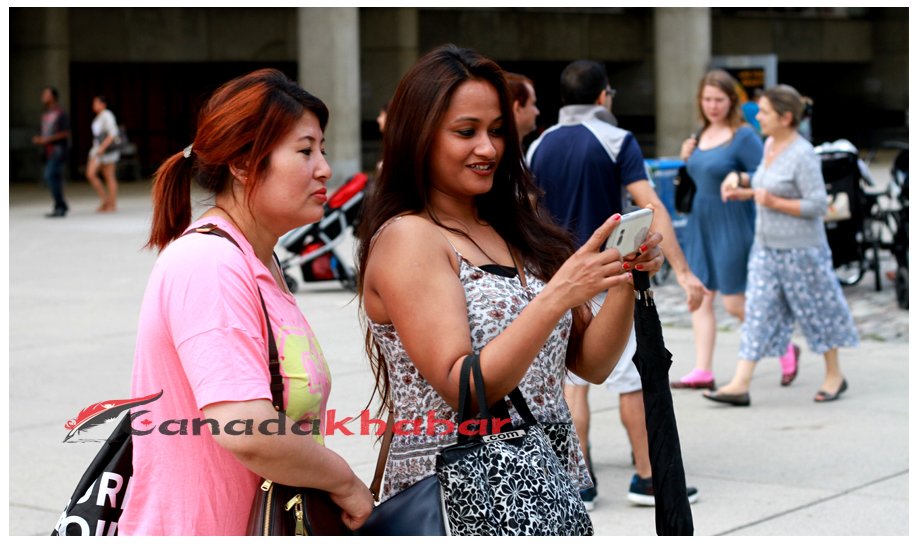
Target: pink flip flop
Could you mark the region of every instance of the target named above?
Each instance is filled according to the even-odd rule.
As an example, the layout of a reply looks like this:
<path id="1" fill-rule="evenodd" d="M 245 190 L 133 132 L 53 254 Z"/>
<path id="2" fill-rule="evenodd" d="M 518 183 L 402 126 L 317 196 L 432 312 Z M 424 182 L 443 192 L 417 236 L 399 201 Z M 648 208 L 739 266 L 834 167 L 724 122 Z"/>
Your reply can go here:
<path id="1" fill-rule="evenodd" d="M 791 384 L 797 376 L 798 372 L 800 349 L 797 345 L 790 343 L 786 354 L 780 357 L 780 361 L 782 369 L 781 386 L 787 386 Z"/>

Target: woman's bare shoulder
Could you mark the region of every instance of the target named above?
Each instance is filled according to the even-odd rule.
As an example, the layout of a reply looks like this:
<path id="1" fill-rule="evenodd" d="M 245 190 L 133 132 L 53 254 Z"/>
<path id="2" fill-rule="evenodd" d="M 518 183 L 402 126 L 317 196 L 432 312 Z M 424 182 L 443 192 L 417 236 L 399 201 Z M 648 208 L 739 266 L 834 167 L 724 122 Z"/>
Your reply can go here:
<path id="1" fill-rule="evenodd" d="M 374 240 L 374 245 L 399 245 L 406 244 L 413 245 L 417 243 L 427 243 L 443 237 L 431 221 L 416 214 L 408 214 L 394 217 L 385 222 L 376 234 Z"/>
<path id="2" fill-rule="evenodd" d="M 440 230 L 431 221 L 424 217 L 416 214 L 410 214 L 390 219 L 377 233 L 372 243 L 369 260 L 396 258 L 414 262 L 429 262 L 438 260 L 430 258 L 438 254 L 447 255 L 453 252 L 449 242 Z"/>

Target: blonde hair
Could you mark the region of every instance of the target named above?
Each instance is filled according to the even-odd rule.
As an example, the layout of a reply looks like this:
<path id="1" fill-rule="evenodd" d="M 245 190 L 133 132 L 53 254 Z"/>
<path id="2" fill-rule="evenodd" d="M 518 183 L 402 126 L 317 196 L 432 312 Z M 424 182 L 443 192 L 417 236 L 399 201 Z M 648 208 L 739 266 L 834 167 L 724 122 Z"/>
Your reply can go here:
<path id="1" fill-rule="evenodd" d="M 706 86 L 712 86 L 726 93 L 730 100 L 730 105 L 726 120 L 734 132 L 740 127 L 745 124 L 744 116 L 741 111 L 738 90 L 738 82 L 729 74 L 722 70 L 714 70 L 707 73 L 702 79 L 699 86 L 697 97 L 697 103 L 699 119 L 703 124 L 704 130 L 710 125 L 710 121 L 706 117 L 703 112 L 702 103 L 702 97 L 703 91 Z"/>

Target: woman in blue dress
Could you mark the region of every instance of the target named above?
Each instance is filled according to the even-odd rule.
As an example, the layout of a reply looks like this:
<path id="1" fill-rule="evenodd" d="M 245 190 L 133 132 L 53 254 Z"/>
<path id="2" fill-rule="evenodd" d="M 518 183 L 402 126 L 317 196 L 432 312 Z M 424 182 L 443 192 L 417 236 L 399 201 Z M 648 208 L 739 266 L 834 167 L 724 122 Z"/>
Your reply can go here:
<path id="1" fill-rule="evenodd" d="M 705 75 L 700 84 L 698 94 L 698 109 L 703 126 L 699 134 L 688 138 L 682 146 L 681 157 L 697 188 L 686 233 L 686 256 L 691 269 L 709 290 L 700 307 L 692 316 L 696 350 L 696 367 L 688 374 L 672 384 L 674 388 L 715 388 L 712 359 L 716 333 L 716 321 L 713 304 L 717 291 L 721 293 L 726 311 L 743 321 L 748 257 L 754 239 L 755 207 L 751 201 L 723 201 L 720 192 L 721 183 L 730 179 L 737 179 L 741 173 L 753 172 L 761 162 L 764 144 L 754 129 L 745 123 L 738 99 L 737 83 L 726 71 L 714 70 Z M 795 375 L 795 355 L 792 360 L 792 379 Z M 789 374 L 784 367 L 785 378 Z"/>

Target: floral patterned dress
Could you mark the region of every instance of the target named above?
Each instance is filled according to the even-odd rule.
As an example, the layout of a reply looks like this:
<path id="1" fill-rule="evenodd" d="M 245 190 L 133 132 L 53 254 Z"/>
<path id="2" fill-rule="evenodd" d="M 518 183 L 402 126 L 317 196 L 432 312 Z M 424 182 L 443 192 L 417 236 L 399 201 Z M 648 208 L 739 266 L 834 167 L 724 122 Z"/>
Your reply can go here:
<path id="1" fill-rule="evenodd" d="M 435 474 L 436 452 L 457 441 L 457 432 L 447 433 L 446 421 L 458 426 L 458 415 L 423 377 L 407 354 L 393 324 L 378 324 L 367 319 L 370 331 L 383 353 L 389 374 L 395 421 L 404 423 L 399 434 L 394 434 L 387 461 L 381 500 L 385 501 L 421 480 Z M 465 290 L 473 352 L 478 353 L 517 318 L 528 303 L 545 288 L 545 283 L 524 269 L 528 286 L 524 287 L 518 277 L 509 278 L 488 272 L 476 267 L 455 250 L 460 263 L 459 278 Z M 541 423 L 573 423 L 563 393 L 563 378 L 566 352 L 572 321 L 572 313 L 568 311 L 556 326 L 520 383 L 519 388 L 535 418 Z M 582 489 L 593 486 L 573 426 L 567 437 L 566 458 L 561 459 L 575 488 Z M 511 409 L 512 425 L 521 424 L 523 420 Z"/>

